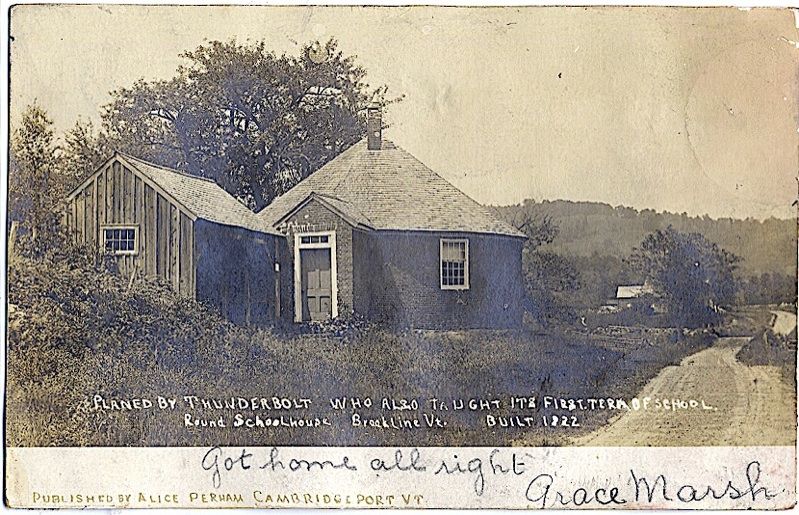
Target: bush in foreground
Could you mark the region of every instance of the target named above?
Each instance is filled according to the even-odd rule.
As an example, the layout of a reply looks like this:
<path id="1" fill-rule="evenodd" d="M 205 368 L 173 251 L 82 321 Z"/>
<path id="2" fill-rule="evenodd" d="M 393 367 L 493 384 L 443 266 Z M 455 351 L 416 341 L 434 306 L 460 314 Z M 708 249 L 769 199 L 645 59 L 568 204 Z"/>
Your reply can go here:
<path id="1" fill-rule="evenodd" d="M 89 391 L 123 396 L 134 389 L 147 389 L 159 369 L 188 373 L 199 354 L 223 351 L 227 333 L 233 329 L 218 315 L 195 302 L 180 297 L 165 286 L 143 280 L 130 286 L 113 272 L 113 266 L 62 239 L 43 253 L 30 251 L 35 242 L 22 240 L 18 248 L 20 252 L 10 261 L 8 274 L 9 296 L 8 353 L 9 435 L 21 440 L 40 439 L 71 445 L 84 445 L 89 426 L 108 437 L 112 436 L 114 424 L 100 413 L 88 410 Z"/>
<path id="2" fill-rule="evenodd" d="M 796 369 L 797 343 L 795 339 L 790 339 L 776 334 L 770 329 L 764 329 L 755 334 L 737 353 L 736 358 L 742 363 L 752 366 L 774 366 L 779 367 L 783 380 L 792 385 L 796 386 Z"/>

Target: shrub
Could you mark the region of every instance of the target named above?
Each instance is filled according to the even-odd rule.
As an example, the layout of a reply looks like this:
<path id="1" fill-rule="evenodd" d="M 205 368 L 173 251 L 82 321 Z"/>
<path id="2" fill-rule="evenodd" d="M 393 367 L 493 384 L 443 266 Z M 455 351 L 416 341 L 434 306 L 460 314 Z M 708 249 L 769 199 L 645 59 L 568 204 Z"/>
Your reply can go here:
<path id="1" fill-rule="evenodd" d="M 110 431 L 113 424 L 100 412 L 87 412 L 87 400 L 95 393 L 111 393 L 109 389 L 146 387 L 159 372 L 185 371 L 193 366 L 200 353 L 219 353 L 227 334 L 236 330 L 215 313 L 191 300 L 182 298 L 163 285 L 149 281 L 140 281 L 128 289 L 127 281 L 121 281 L 106 261 L 58 236 L 59 240 L 49 247 L 25 238 L 20 241 L 19 254 L 9 263 L 8 385 L 9 441 L 20 440 L 75 445 L 86 443 L 87 429 Z"/>
<path id="2" fill-rule="evenodd" d="M 767 328 L 760 331 L 750 338 L 748 342 L 737 352 L 736 357 L 740 362 L 752 366 L 763 365 L 779 367 L 784 380 L 795 387 L 796 377 L 796 357 L 797 347 L 796 340 L 787 338 L 774 333 L 771 329 Z"/>

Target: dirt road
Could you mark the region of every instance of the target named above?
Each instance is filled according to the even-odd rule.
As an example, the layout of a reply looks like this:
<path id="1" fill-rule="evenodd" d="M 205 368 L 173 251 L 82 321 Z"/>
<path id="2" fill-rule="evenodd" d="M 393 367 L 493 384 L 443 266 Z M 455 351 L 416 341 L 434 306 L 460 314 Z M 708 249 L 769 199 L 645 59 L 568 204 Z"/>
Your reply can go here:
<path id="1" fill-rule="evenodd" d="M 625 412 L 611 421 L 609 425 L 575 440 L 573 445 L 594 446 L 640 446 L 763 445 L 794 445 L 795 397 L 790 387 L 781 380 L 778 368 L 762 366 L 749 367 L 736 361 L 735 354 L 748 338 L 722 338 L 712 347 L 685 358 L 678 366 L 666 367 L 639 392 L 639 400 L 650 396 L 652 404 L 657 399 L 694 399 L 714 408 L 710 410 L 698 409 L 672 411 L 663 409 L 653 409 Z"/>

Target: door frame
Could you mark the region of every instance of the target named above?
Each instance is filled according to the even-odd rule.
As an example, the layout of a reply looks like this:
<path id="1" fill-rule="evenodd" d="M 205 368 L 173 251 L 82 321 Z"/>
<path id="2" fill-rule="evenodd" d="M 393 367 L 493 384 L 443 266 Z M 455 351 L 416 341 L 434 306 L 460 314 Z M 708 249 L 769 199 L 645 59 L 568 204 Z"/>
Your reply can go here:
<path id="1" fill-rule="evenodd" d="M 331 318 L 336 318 L 338 314 L 337 262 L 336 259 L 336 235 L 335 231 L 320 231 L 316 232 L 299 232 L 294 234 L 294 321 L 298 323 L 302 322 L 302 289 L 301 250 L 308 249 L 330 249 L 331 277 Z M 301 238 L 310 236 L 328 236 L 328 242 L 310 243 L 301 243 Z"/>

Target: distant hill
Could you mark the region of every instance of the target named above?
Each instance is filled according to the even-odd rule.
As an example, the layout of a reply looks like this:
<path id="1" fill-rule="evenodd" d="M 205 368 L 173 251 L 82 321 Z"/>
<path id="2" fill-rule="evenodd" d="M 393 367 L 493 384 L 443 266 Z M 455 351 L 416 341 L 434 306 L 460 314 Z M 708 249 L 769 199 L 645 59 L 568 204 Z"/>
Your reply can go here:
<path id="1" fill-rule="evenodd" d="M 779 273 L 794 276 L 796 272 L 796 221 L 771 218 L 762 221 L 751 219 L 742 220 L 729 218 L 713 219 L 707 216 L 693 217 L 686 214 L 662 213 L 647 209 L 641 210 L 625 207 L 614 207 L 607 204 L 595 202 L 578 202 L 561 200 L 536 202 L 528 199 L 521 205 L 497 207 L 498 211 L 504 216 L 510 217 L 517 210 L 521 209 L 538 216 L 550 216 L 560 230 L 558 237 L 546 248 L 558 254 L 580 258 L 612 256 L 618 258 L 626 258 L 647 234 L 671 225 L 679 231 L 700 233 L 723 248 L 743 258 L 740 270 L 744 274 Z"/>

